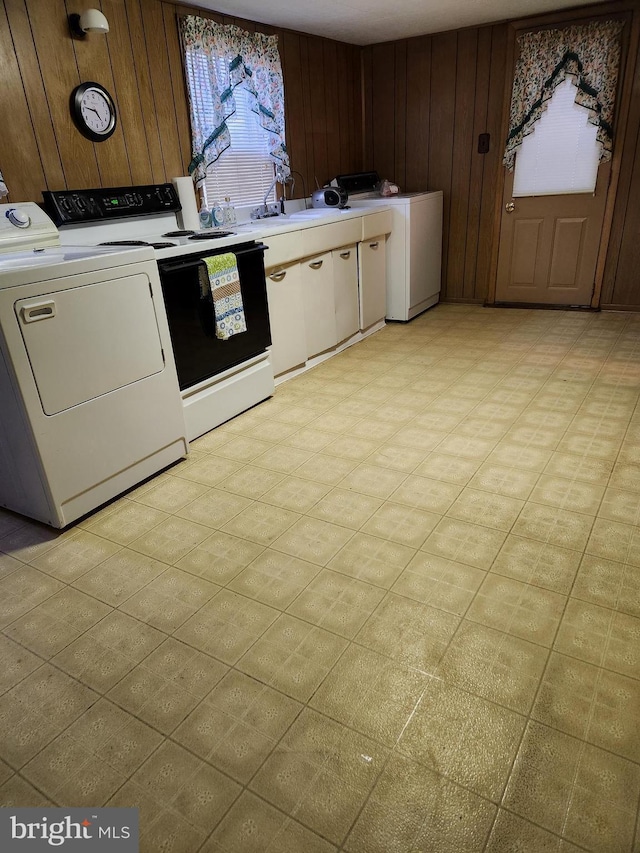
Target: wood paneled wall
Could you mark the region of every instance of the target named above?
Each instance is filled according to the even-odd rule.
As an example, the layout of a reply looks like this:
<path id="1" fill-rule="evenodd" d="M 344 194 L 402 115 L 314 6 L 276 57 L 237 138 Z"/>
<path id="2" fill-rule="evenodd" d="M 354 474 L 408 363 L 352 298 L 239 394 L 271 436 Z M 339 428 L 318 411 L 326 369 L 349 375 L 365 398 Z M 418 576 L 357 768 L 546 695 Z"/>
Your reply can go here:
<path id="1" fill-rule="evenodd" d="M 42 189 L 68 189 L 161 182 L 185 173 L 191 159 L 189 120 L 177 25 L 177 14 L 201 14 L 222 22 L 278 35 L 285 82 L 287 141 L 293 170 L 298 171 L 295 195 L 301 196 L 333 174 L 362 169 L 362 143 L 360 47 L 257 24 L 162 0 L 103 0 L 96 2 L 111 23 L 108 36 L 89 36 L 83 41 L 70 38 L 66 13 L 81 11 L 69 0 L 0 0 L 0 167 L 14 201 L 40 201 Z M 69 98 L 73 87 L 88 80 L 100 81 L 112 94 L 117 102 L 119 122 L 115 135 L 103 143 L 93 143 L 79 134 L 70 117 Z"/>
<path id="2" fill-rule="evenodd" d="M 496 175 L 502 160 L 501 123 L 505 75 L 507 24 L 502 24 L 433 35 L 364 48 L 365 166 L 398 183 L 403 191 L 444 190 L 443 298 L 450 301 L 483 302 L 487 293 L 490 272 Z M 479 133 L 490 133 L 490 151 L 484 155 L 477 152 Z"/>
<path id="3" fill-rule="evenodd" d="M 640 100 L 640 55 L 638 53 L 633 77 L 628 120 L 623 138 L 615 141 L 622 146 L 622 158 L 611 231 L 605 265 L 601 303 L 601 308 L 640 311 Z M 640 22 L 636 21 L 636 26 L 640 26 Z"/>
<path id="4" fill-rule="evenodd" d="M 370 46 L 363 49 L 365 167 L 395 181 L 406 191 L 443 189 L 444 193 L 443 279 L 442 300 L 484 303 L 493 282 L 494 213 L 502 166 L 504 96 L 511 83 L 511 69 L 508 57 L 509 22 Z M 601 304 L 605 308 L 640 310 L 640 164 L 640 53 L 630 59 L 636 63 L 628 120 L 615 144 L 623 154 L 605 268 Z M 635 1 L 611 3 L 611 11 L 632 11 L 636 28 L 640 26 L 640 3 Z M 478 135 L 485 132 L 492 138 L 488 155 L 478 154 Z M 561 19 L 560 13 L 536 19 L 535 26 Z M 579 13 L 588 14 L 591 6 Z"/>
<path id="5" fill-rule="evenodd" d="M 372 169 L 400 184 L 403 190 L 443 189 L 445 204 L 442 299 L 483 303 L 490 288 L 495 193 L 502 157 L 501 123 L 507 64 L 508 24 L 480 27 L 380 44 L 363 48 L 216 14 L 169 0 L 101 0 L 97 2 L 111 23 L 109 36 L 72 40 L 67 29 L 67 13 L 78 10 L 70 0 L 0 0 L 0 165 L 14 201 L 41 199 L 41 190 L 159 182 L 184 173 L 191 158 L 189 122 L 177 24 L 178 14 L 202 14 L 223 22 L 278 35 L 285 80 L 287 139 L 293 169 L 297 171 L 296 196 L 309 192 L 335 173 Z M 602 307 L 640 309 L 640 64 L 637 58 L 629 118 L 623 135 L 621 171 L 604 274 Z M 113 92 L 119 111 L 119 127 L 110 140 L 95 145 L 76 130 L 69 113 L 69 96 L 76 84 L 95 79 Z M 478 134 L 490 133 L 490 153 L 477 153 Z M 630 0 L 635 16 L 640 15 L 640 3 Z"/>

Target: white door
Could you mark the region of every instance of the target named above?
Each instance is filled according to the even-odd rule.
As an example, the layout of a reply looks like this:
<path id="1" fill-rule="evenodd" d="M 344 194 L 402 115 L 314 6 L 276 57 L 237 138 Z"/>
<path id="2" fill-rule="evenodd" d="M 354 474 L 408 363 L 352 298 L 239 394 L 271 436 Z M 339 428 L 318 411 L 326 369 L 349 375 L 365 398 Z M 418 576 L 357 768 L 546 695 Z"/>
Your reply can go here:
<path id="1" fill-rule="evenodd" d="M 496 301 L 512 303 L 587 306 L 591 303 L 610 172 L 609 163 L 599 167 L 600 146 L 596 139 L 596 127 L 588 123 L 588 111 L 575 103 L 576 87 L 570 77 L 557 86 L 546 111 L 536 123 L 533 132 L 525 137 L 516 156 L 515 172 L 506 173 L 501 224 L 496 292 Z"/>

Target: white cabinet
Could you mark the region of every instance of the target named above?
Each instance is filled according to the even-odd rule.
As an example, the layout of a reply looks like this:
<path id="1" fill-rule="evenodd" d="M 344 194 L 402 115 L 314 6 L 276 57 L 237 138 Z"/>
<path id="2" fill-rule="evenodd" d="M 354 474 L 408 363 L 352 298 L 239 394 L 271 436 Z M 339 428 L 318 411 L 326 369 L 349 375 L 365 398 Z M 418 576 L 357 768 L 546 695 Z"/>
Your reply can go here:
<path id="1" fill-rule="evenodd" d="M 271 359 L 275 376 L 304 364 L 307 358 L 307 344 L 305 328 L 305 310 L 303 302 L 301 264 L 295 263 L 285 267 L 272 269 L 266 274 L 267 294 L 272 341 Z"/>
<path id="2" fill-rule="evenodd" d="M 330 251 L 302 262 L 302 283 L 307 351 L 307 356 L 312 357 L 335 347 L 337 339 L 332 260 L 332 253 Z"/>
<path id="3" fill-rule="evenodd" d="M 360 329 L 365 330 L 386 316 L 386 274 L 385 251 L 385 235 L 372 238 L 359 243 L 360 321 Z"/>
<path id="4" fill-rule="evenodd" d="M 272 342 L 271 359 L 275 376 L 281 377 L 293 369 L 303 367 L 312 359 L 322 359 L 334 354 L 341 345 L 354 342 L 361 330 L 370 333 L 383 323 L 386 311 L 385 239 L 391 224 L 391 211 L 378 210 L 339 221 L 263 236 L 266 244 L 265 263 Z"/>
<path id="5" fill-rule="evenodd" d="M 337 249 L 332 252 L 336 330 L 337 342 L 340 343 L 355 334 L 359 329 L 358 267 L 357 262 L 357 251 L 356 244 Z"/>

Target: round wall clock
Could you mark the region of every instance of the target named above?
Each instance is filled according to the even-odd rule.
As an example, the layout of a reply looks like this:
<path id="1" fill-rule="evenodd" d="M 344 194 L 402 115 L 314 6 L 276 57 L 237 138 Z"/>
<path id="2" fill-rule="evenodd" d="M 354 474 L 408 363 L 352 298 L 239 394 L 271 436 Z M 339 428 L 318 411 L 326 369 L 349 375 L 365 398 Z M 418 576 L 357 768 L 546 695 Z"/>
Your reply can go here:
<path id="1" fill-rule="evenodd" d="M 107 90 L 99 84 L 94 82 L 86 82 L 76 87 L 71 94 L 70 105 L 72 116 L 80 132 L 88 138 L 97 142 L 107 140 L 115 131 L 117 119 L 115 103 Z"/>

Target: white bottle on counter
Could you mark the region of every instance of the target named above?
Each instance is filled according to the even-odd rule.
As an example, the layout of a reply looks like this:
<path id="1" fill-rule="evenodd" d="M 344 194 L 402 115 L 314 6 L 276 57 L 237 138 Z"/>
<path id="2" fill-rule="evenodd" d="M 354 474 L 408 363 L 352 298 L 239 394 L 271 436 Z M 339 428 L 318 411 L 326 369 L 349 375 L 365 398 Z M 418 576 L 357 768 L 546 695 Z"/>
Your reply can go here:
<path id="1" fill-rule="evenodd" d="M 224 212 L 224 225 L 228 226 L 237 225 L 237 220 L 236 213 L 235 209 L 231 203 L 230 197 L 225 197 Z"/>
<path id="2" fill-rule="evenodd" d="M 204 207 L 199 210 L 199 217 L 200 227 L 205 229 L 212 227 L 212 216 L 211 211 Z"/>
<path id="3" fill-rule="evenodd" d="M 212 224 L 215 228 L 221 226 L 225 224 L 225 215 L 223 206 L 215 202 L 211 209 L 212 219 Z"/>

